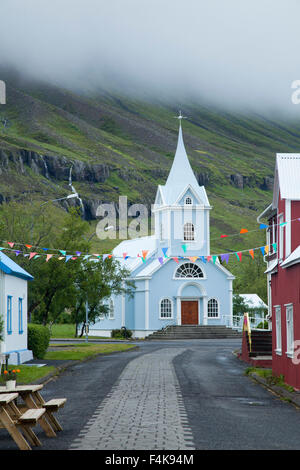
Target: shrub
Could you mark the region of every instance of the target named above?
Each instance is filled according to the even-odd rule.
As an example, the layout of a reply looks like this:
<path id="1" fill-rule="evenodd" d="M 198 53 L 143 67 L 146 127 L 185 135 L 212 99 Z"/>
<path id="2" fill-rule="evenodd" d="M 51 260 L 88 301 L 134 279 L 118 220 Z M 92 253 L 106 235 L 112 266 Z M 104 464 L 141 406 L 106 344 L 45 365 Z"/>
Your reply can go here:
<path id="1" fill-rule="evenodd" d="M 132 336 L 132 331 L 126 328 L 122 328 L 120 329 L 113 329 L 111 332 L 111 337 L 114 338 L 120 338 L 124 339 L 131 338 Z"/>
<path id="2" fill-rule="evenodd" d="M 28 349 L 32 351 L 34 358 L 40 359 L 44 358 L 49 345 L 50 339 L 50 332 L 48 328 L 44 326 L 36 324 L 28 324 Z"/>

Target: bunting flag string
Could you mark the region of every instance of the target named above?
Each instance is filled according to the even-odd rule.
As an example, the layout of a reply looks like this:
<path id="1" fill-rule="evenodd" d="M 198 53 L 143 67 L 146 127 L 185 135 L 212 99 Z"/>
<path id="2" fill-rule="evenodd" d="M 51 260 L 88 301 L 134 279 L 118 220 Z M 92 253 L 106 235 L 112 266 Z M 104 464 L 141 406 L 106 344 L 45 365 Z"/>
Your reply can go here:
<path id="1" fill-rule="evenodd" d="M 89 254 L 84 254 L 79 251 L 75 251 L 75 253 L 67 253 L 67 250 L 63 250 L 53 249 L 57 253 L 46 253 L 52 249 L 46 248 L 41 248 L 44 252 L 34 251 L 26 252 L 21 249 L 13 249 L 17 245 L 21 245 L 27 248 L 36 248 L 32 245 L 24 244 L 13 242 L 6 242 L 10 248 L 4 246 L 0 247 L 0 251 L 7 251 L 16 256 L 22 256 L 27 257 L 30 261 L 40 258 L 44 258 L 47 263 L 51 259 L 64 260 L 66 263 L 70 261 L 81 260 L 88 261 L 86 260 L 94 261 L 102 259 L 104 261 L 111 258 L 127 260 L 139 257 L 144 264 L 149 259 L 153 261 L 156 257 L 155 255 L 148 256 L 150 250 L 142 250 L 142 254 L 138 254 L 135 256 L 130 256 L 126 251 L 120 256 L 113 254 L 101 254 L 97 253 Z M 242 254 L 245 253 L 254 259 L 254 252 L 260 250 L 263 256 L 276 253 L 277 251 L 277 243 L 271 243 L 273 244 L 237 251 L 232 250 L 228 253 L 196 256 L 180 255 L 175 255 L 173 256 L 167 255 L 168 247 L 162 248 L 163 256 L 158 256 L 157 258 L 160 264 L 163 264 L 170 259 L 174 260 L 178 264 L 180 259 L 181 260 L 189 259 L 193 263 L 200 259 L 204 263 L 212 262 L 214 264 L 218 261 L 228 264 L 231 255 L 235 255 L 236 259 L 240 262 L 242 261 Z M 187 245 L 183 243 L 182 248 L 186 254 L 187 249 Z"/>

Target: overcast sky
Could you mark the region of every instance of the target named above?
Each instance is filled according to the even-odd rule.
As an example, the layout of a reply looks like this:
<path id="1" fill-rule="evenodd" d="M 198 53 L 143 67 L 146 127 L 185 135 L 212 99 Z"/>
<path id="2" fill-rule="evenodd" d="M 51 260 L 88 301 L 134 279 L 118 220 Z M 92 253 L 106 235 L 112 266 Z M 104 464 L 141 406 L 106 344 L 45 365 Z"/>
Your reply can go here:
<path id="1" fill-rule="evenodd" d="M 300 0 L 6 0 L 0 0 L 0 63 L 7 63 L 37 78 L 48 79 L 68 87 L 97 85 L 109 87 L 112 83 L 132 92 L 136 89 L 158 97 L 191 95 L 198 99 L 203 97 L 220 105 L 229 104 L 243 108 L 253 106 L 259 109 L 276 108 L 300 112 L 300 107 L 291 103 L 291 85 L 294 80 L 300 80 Z"/>

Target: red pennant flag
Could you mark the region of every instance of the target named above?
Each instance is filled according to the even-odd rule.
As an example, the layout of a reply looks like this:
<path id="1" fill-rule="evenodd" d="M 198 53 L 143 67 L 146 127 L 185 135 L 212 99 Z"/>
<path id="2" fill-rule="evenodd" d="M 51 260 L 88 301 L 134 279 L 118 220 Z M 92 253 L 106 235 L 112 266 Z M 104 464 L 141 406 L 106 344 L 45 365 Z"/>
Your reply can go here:
<path id="1" fill-rule="evenodd" d="M 237 257 L 239 260 L 240 262 L 242 259 L 242 253 L 241 252 L 237 252 L 235 253 Z"/>
<path id="2" fill-rule="evenodd" d="M 178 257 L 173 257 L 173 258 L 176 263 L 180 262 L 178 260 Z"/>
<path id="3" fill-rule="evenodd" d="M 253 260 L 254 258 L 254 250 L 252 249 L 250 250 L 249 251 L 249 252 L 251 256 Z"/>
<path id="4" fill-rule="evenodd" d="M 14 242 L 7 242 L 10 247 L 13 248 L 14 244 Z"/>
<path id="5" fill-rule="evenodd" d="M 224 234 L 220 236 L 222 237 L 220 238 L 224 238 L 229 236 Z"/>
<path id="6" fill-rule="evenodd" d="M 207 258 L 207 262 L 209 262 L 212 258 L 212 256 L 208 255 L 210 256 L 205 257 Z"/>
<path id="7" fill-rule="evenodd" d="M 25 246 L 28 248 L 31 248 L 33 246 L 31 245 L 26 244 Z"/>
<path id="8" fill-rule="evenodd" d="M 127 253 L 123 253 L 123 259 L 126 259 L 127 255 Z"/>
<path id="9" fill-rule="evenodd" d="M 30 260 L 36 255 L 38 254 L 35 252 L 31 252 L 29 256 L 29 260 Z"/>

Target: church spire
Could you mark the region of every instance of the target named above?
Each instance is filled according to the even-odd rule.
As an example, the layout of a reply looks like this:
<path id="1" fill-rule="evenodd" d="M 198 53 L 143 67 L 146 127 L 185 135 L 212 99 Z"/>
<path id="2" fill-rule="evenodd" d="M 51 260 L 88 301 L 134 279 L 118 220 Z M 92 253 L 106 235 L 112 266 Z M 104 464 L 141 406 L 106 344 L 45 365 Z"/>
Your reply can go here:
<path id="1" fill-rule="evenodd" d="M 183 189 L 185 186 L 190 185 L 196 188 L 199 186 L 191 166 L 186 152 L 184 143 L 182 130 L 181 121 L 184 117 L 180 113 L 178 117 L 179 121 L 179 128 L 177 146 L 175 155 L 173 163 L 165 186 L 166 190 L 172 189 L 173 191 L 178 187 Z"/>

